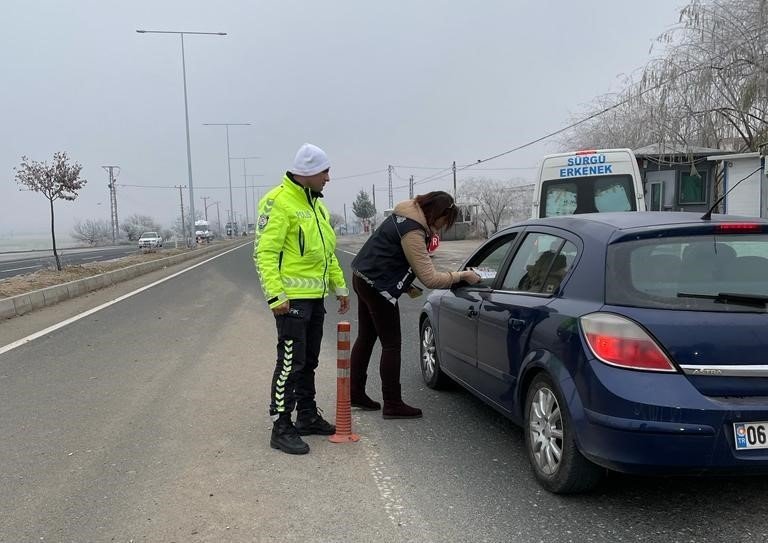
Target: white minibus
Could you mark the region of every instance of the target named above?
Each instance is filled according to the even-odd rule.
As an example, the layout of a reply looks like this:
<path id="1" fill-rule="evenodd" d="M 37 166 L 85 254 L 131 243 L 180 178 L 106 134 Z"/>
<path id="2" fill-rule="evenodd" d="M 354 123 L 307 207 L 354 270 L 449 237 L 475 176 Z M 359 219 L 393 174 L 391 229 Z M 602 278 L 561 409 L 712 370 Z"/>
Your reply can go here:
<path id="1" fill-rule="evenodd" d="M 645 211 L 646 207 L 643 192 L 643 184 L 636 158 L 630 149 L 603 149 L 578 151 L 548 155 L 544 157 L 539 167 L 534 190 L 532 213 L 532 218 L 585 213 L 620 211 Z"/>

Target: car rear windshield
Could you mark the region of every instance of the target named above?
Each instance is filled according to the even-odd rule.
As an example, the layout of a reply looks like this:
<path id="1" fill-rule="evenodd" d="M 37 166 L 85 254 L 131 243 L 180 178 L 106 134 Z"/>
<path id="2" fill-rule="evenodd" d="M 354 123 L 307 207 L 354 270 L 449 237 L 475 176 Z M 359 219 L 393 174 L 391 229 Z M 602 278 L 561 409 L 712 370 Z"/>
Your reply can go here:
<path id="1" fill-rule="evenodd" d="M 606 304 L 638 307 L 727 312 L 765 312 L 768 301 L 768 234 L 749 234 L 745 235 L 717 235 L 658 238 L 623 242 L 609 246 L 607 255 L 606 292 Z"/>
<path id="2" fill-rule="evenodd" d="M 632 177 L 628 175 L 607 175 L 551 180 L 545 181 L 542 185 L 541 205 L 544 217 L 586 213 L 624 211 L 632 211 L 636 210 Z"/>

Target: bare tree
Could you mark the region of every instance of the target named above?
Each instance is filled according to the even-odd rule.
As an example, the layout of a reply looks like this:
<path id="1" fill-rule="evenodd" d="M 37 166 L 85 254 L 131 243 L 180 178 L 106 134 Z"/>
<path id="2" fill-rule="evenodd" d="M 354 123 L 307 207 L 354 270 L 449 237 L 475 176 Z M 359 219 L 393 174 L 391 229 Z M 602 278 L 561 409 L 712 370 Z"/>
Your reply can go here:
<path id="1" fill-rule="evenodd" d="M 484 178 L 469 178 L 460 185 L 458 201 L 462 205 L 476 205 L 479 218 L 483 223 L 486 236 L 497 232 L 502 222 L 506 220 L 512 222 L 530 217 L 532 190 L 532 185 L 522 186 L 511 181 L 500 181 Z"/>
<path id="2" fill-rule="evenodd" d="M 195 228 L 194 223 L 195 221 L 204 219 L 203 212 L 196 209 L 195 212 L 195 217 L 194 221 L 189 213 L 185 213 L 184 217 L 185 227 L 183 225 L 181 216 L 179 216 L 175 219 L 171 229 L 180 239 L 185 239 L 185 232 L 187 237 L 191 235 L 194 237 Z"/>
<path id="3" fill-rule="evenodd" d="M 344 217 L 337 213 L 331 213 L 330 216 L 329 221 L 331 225 L 334 229 L 339 226 L 343 224 L 344 224 Z"/>
<path id="4" fill-rule="evenodd" d="M 663 83 L 667 106 L 679 112 L 678 131 L 701 145 L 725 144 L 740 150 L 757 151 L 760 145 L 768 141 L 768 34 L 765 27 L 768 22 L 768 2 L 764 0 L 691 0 L 690 4 L 682 9 L 679 26 L 661 35 L 658 41 L 666 47 L 663 57 L 649 65 L 644 72 L 641 87 L 650 88 Z"/>
<path id="5" fill-rule="evenodd" d="M 22 155 L 21 165 L 14 169 L 16 182 L 27 187 L 33 191 L 41 193 L 49 200 L 53 254 L 56 262 L 57 270 L 61 271 L 62 267 L 56 248 L 54 212 L 54 201 L 58 199 L 72 201 L 76 199 L 79 190 L 88 182 L 80 177 L 82 166 L 76 162 L 70 164 L 66 152 L 56 152 L 53 157 L 53 163 L 33 161 Z"/>
<path id="6" fill-rule="evenodd" d="M 105 241 L 111 238 L 111 226 L 107 224 L 105 220 L 101 219 L 96 220 L 88 219 L 84 221 L 77 220 L 73 228 L 72 237 L 82 242 L 88 243 L 90 245 L 96 245 Z"/>
<path id="7" fill-rule="evenodd" d="M 158 232 L 163 239 L 164 240 L 169 240 L 173 238 L 174 234 L 173 230 L 165 228 Z"/>
<path id="8" fill-rule="evenodd" d="M 154 231 L 159 232 L 161 228 L 154 218 L 144 215 L 135 214 L 123 220 L 119 228 L 126 233 L 129 241 L 134 241 L 138 240 L 142 233 L 148 231 Z"/>
<path id="9" fill-rule="evenodd" d="M 768 0 L 693 0 L 681 10 L 679 24 L 658 38 L 659 56 L 649 63 L 638 77 L 628 80 L 620 94 L 600 96 L 579 116 L 588 119 L 561 137 L 561 145 L 566 148 L 637 147 L 655 143 L 677 148 L 695 145 L 757 151 L 768 139 Z"/>

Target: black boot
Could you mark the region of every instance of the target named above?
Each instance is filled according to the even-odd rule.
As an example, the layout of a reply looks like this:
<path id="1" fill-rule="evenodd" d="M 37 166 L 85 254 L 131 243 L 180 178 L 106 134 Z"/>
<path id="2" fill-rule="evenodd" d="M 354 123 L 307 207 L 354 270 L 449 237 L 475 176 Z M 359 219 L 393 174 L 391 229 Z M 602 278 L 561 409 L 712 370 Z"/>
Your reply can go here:
<path id="1" fill-rule="evenodd" d="M 421 418 L 422 414 L 421 409 L 410 406 L 406 404 L 402 401 L 400 384 L 388 383 L 385 386 L 383 383 L 383 406 L 382 417 L 385 419 L 398 419 Z"/>
<path id="2" fill-rule="evenodd" d="M 303 441 L 299 435 L 289 416 L 282 416 L 274 423 L 270 441 L 270 446 L 275 449 L 279 449 L 288 454 L 304 454 L 308 453 L 310 449 L 308 444 Z"/>
<path id="3" fill-rule="evenodd" d="M 396 402 L 389 402 L 385 399 L 382 414 L 383 419 L 400 419 L 419 418 L 423 417 L 421 409 L 410 406 L 406 404 L 401 400 Z"/>
<path id="4" fill-rule="evenodd" d="M 335 426 L 324 420 L 320 413 L 319 409 L 312 409 L 299 411 L 295 427 L 299 434 L 303 436 L 312 434 L 321 435 L 334 435 L 336 431 Z"/>
<path id="5" fill-rule="evenodd" d="M 367 379 L 367 375 L 363 374 L 362 376 L 358 376 L 350 382 L 350 391 L 351 407 L 358 407 L 364 410 L 372 411 L 381 409 L 381 404 L 368 397 L 365 391 L 365 387 Z"/>

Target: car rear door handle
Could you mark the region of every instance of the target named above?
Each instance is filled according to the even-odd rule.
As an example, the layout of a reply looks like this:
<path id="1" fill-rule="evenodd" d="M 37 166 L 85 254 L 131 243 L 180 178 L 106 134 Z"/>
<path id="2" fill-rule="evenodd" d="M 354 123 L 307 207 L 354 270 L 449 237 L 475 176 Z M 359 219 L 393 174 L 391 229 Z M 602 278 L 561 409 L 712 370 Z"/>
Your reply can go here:
<path id="1" fill-rule="evenodd" d="M 477 317 L 478 313 L 474 308 L 473 306 L 470 306 L 467 312 L 466 316 L 471 319 Z"/>
<path id="2" fill-rule="evenodd" d="M 522 319 L 510 318 L 509 323 L 511 328 L 516 331 L 520 331 L 524 329 L 526 322 L 526 321 Z"/>

